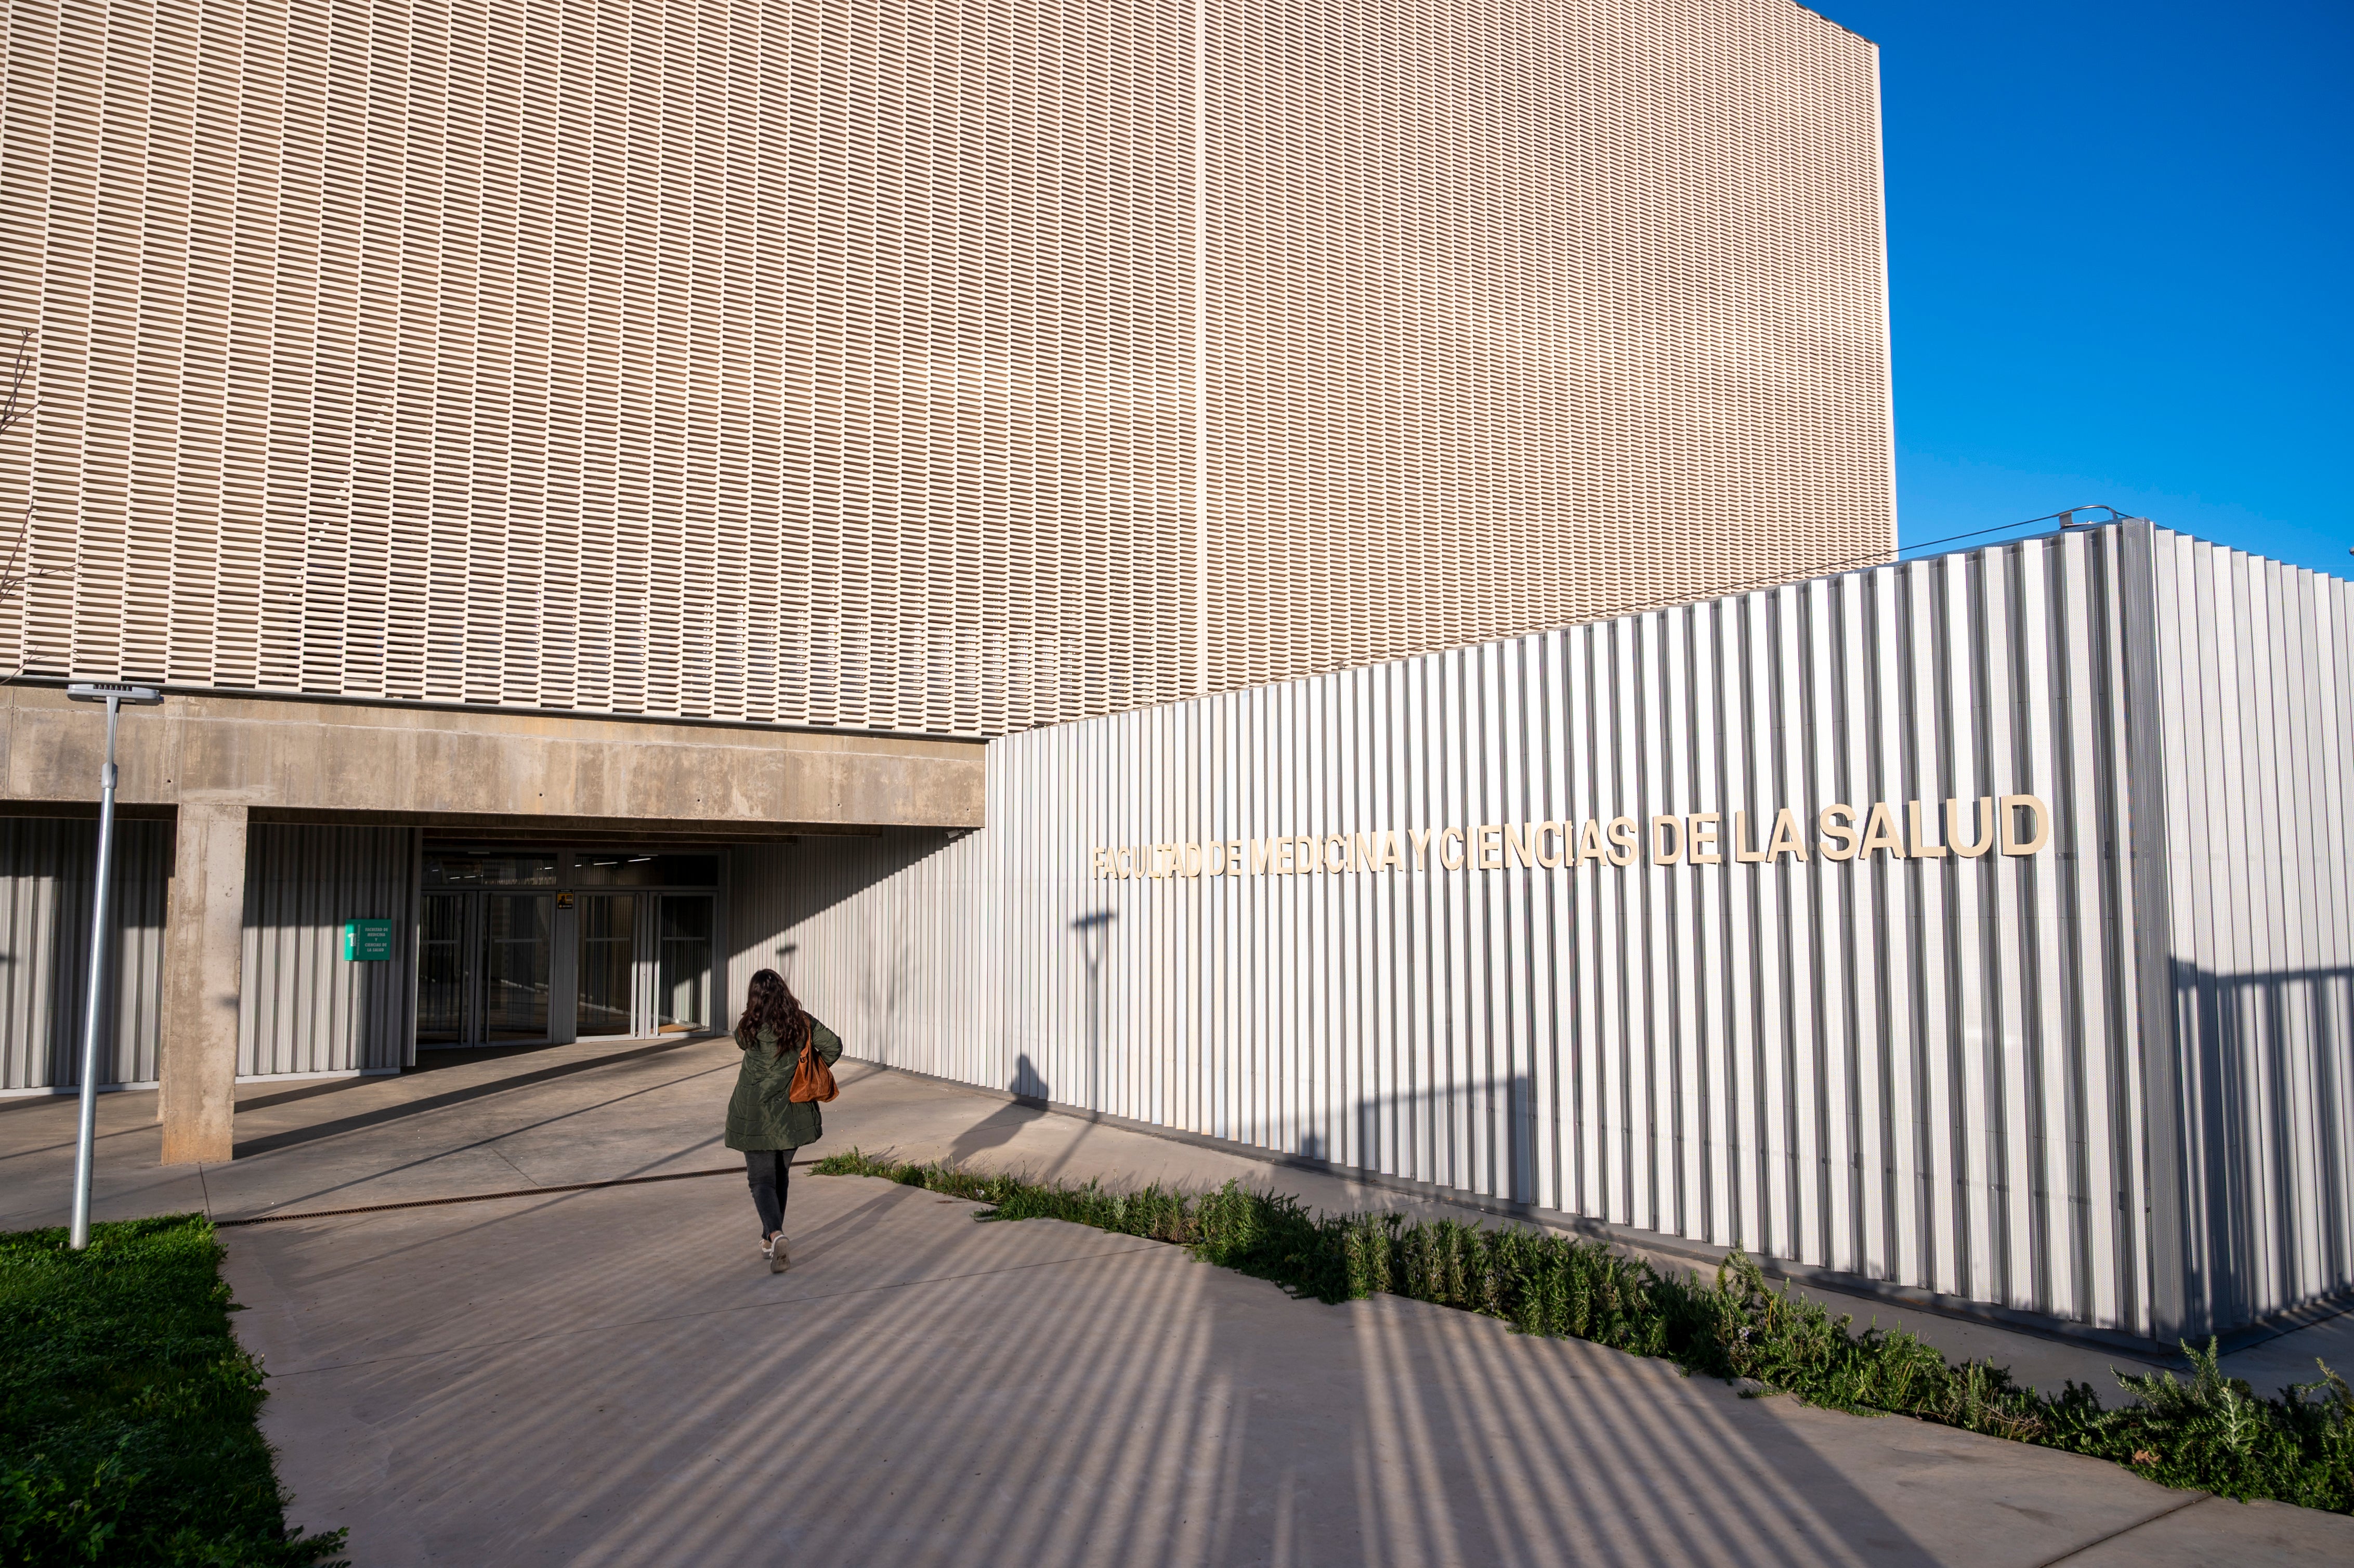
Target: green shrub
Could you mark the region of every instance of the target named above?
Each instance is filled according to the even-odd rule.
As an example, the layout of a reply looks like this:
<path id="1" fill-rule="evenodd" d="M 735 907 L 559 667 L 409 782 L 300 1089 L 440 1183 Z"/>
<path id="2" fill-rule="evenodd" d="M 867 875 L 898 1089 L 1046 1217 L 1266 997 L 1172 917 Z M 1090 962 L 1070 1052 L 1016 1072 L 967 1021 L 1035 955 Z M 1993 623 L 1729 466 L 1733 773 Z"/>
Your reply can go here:
<path id="1" fill-rule="evenodd" d="M 1406 1219 L 1398 1213 L 1313 1214 L 1293 1199 L 1235 1184 L 1196 1194 L 1153 1187 L 1128 1192 L 874 1160 L 854 1150 L 819 1161 L 816 1173 L 876 1176 L 988 1203 L 985 1221 L 1050 1217 L 1187 1246 L 1201 1256 L 1329 1303 L 1386 1293 L 1493 1316 L 1526 1333 L 1578 1339 L 1673 1361 L 1689 1373 L 1748 1380 L 1830 1409 L 1909 1415 L 1976 1432 L 2107 1457 L 2167 1485 L 2354 1512 L 2354 1390 L 2324 1365 L 2319 1379 L 2265 1399 L 2219 1372 L 2215 1349 L 2184 1346 L 2194 1372 L 2187 1384 L 2169 1372 L 2119 1379 L 2139 1402 L 2107 1411 L 2095 1389 L 2071 1382 L 2057 1394 L 2038 1393 L 1987 1361 L 1955 1362 L 1909 1332 L 1866 1329 L 1785 1287 L 1772 1288 L 1755 1262 L 1736 1252 L 1710 1278 L 1690 1272 L 1663 1273 L 1603 1242 L 1523 1228 Z"/>
<path id="2" fill-rule="evenodd" d="M 290 1535 L 270 1451 L 257 1426 L 263 1372 L 229 1332 L 230 1293 L 217 1277 L 221 1252 L 207 1220 L 180 1215 L 93 1226 L 90 1247 L 73 1253 L 61 1229 L 0 1234 L 0 1563 L 133 1563 L 267 1568 L 313 1563 L 341 1550 L 345 1535 Z"/>

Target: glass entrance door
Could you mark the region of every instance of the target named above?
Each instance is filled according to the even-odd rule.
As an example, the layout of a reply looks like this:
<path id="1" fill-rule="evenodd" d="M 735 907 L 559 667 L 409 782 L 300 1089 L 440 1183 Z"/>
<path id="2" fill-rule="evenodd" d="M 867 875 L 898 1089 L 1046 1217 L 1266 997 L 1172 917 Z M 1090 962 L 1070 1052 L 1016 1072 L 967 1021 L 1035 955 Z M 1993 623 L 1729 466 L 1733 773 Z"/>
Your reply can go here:
<path id="1" fill-rule="evenodd" d="M 554 896 L 547 894 L 462 891 L 424 893 L 420 914 L 419 995 L 416 1038 L 419 1045 L 472 1045 L 540 1041 L 547 1039 Z"/>
<path id="2" fill-rule="evenodd" d="M 468 1046 L 696 1034 L 724 1023 L 726 914 L 717 898 L 723 863 L 716 853 L 588 849 L 553 851 L 499 844 L 437 845 L 429 842 L 421 857 L 417 1043 L 422 1046 Z"/>
<path id="3" fill-rule="evenodd" d="M 536 1041 L 547 1039 L 554 898 L 549 895 L 488 893 L 480 895 L 484 901 L 484 1026 L 481 1038 L 493 1044 Z"/>
<path id="4" fill-rule="evenodd" d="M 416 1040 L 419 1045 L 455 1045 L 477 1039 L 474 1004 L 478 940 L 472 934 L 473 918 L 479 912 L 478 896 L 471 894 L 429 893 L 423 895 L 419 926 L 419 981 Z"/>
<path id="5" fill-rule="evenodd" d="M 638 895 L 588 894 L 579 897 L 577 916 L 579 942 L 575 1032 L 581 1037 L 631 1034 L 633 1024 L 633 985 Z"/>
<path id="6" fill-rule="evenodd" d="M 656 1027 L 661 1033 L 692 1033 L 710 1028 L 713 898 L 704 895 L 663 895 L 660 900 L 659 915 Z"/>

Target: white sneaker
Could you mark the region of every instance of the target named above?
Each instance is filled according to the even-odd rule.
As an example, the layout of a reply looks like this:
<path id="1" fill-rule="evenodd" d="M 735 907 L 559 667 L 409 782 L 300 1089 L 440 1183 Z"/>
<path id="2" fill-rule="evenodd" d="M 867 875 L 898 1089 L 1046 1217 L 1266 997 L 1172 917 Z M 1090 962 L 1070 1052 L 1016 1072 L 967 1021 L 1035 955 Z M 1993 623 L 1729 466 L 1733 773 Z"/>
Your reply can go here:
<path id="1" fill-rule="evenodd" d="M 767 1251 L 772 1274 L 784 1272 L 790 1266 L 786 1238 L 782 1232 L 776 1234 Z"/>

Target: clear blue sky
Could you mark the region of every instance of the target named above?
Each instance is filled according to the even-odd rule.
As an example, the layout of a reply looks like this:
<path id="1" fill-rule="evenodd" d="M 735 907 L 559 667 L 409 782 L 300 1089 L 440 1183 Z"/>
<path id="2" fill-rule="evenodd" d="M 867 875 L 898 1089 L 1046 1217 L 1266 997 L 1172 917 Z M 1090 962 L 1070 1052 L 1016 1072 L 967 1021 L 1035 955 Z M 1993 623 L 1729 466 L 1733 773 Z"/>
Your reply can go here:
<path id="1" fill-rule="evenodd" d="M 1827 0 L 1812 8 L 1880 45 L 1890 233 L 1901 536 L 1906 545 L 2084 503 L 2105 503 L 2218 542 L 2354 577 L 2354 0 L 2228 5 L 2050 0 Z"/>

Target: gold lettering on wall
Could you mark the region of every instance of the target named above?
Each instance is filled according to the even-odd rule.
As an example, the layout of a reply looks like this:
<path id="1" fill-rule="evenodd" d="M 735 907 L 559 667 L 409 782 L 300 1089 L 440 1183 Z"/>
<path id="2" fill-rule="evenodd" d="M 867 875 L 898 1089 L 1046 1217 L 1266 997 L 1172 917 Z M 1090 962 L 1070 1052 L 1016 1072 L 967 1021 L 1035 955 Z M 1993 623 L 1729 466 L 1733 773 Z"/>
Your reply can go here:
<path id="1" fill-rule="evenodd" d="M 1956 854 L 1967 857 L 1982 857 L 1994 846 L 1997 831 L 1995 801 L 1992 797 L 1981 797 L 1976 803 L 1972 815 L 1974 823 L 1982 826 L 1982 835 L 1977 837 L 1965 833 L 1961 818 L 1963 801 L 1957 799 L 1947 799 L 1945 809 L 1946 842 Z"/>
<path id="2" fill-rule="evenodd" d="M 1713 852 L 1717 842 L 1717 826 L 1720 821 L 1719 812 L 1691 813 L 1688 818 L 1687 839 L 1687 854 L 1691 863 L 1696 864 L 1714 864 L 1723 863 L 1722 855 Z M 1704 848 L 1712 853 L 1703 853 Z"/>
<path id="3" fill-rule="evenodd" d="M 2051 830 L 2049 807 L 2039 797 L 2030 794 L 2002 796 L 2000 815 L 2002 852 L 2005 855 L 2030 855 L 2042 848 L 2049 841 Z M 2021 841 L 2015 836 L 2014 831 L 2020 810 L 2029 812 L 2034 823 L 2030 839 Z"/>
<path id="4" fill-rule="evenodd" d="M 1571 869 L 1592 862 L 1628 867 L 1641 860 L 1647 836 L 1638 818 L 1624 817 L 1500 823 L 1231 840 L 1174 841 L 1088 847 L 1088 876 L 1110 880 L 1361 874 L 1409 869 L 1405 845 L 1412 845 L 1412 871 L 1430 871 L 1435 842 L 1437 870 Z M 1811 848 L 1828 862 L 1869 861 L 1876 851 L 1893 860 L 1987 856 L 1999 845 L 2005 856 L 2031 856 L 2050 844 L 2053 831 L 2052 807 L 2035 794 L 1945 799 L 1942 843 L 1930 838 L 1936 801 L 1922 800 L 1900 802 L 1875 801 L 1865 810 L 1842 801 L 1823 807 L 1814 821 L 1821 838 Z M 1649 857 L 1652 865 L 1720 866 L 1723 813 L 1659 814 L 1649 819 Z M 1777 806 L 1762 845 L 1755 841 L 1750 810 L 1731 811 L 1731 863 L 1777 866 L 1784 856 L 1804 865 L 1811 850 L 1797 810 Z"/>
<path id="5" fill-rule="evenodd" d="M 1858 814 L 1854 807 L 1845 804 L 1833 804 L 1823 809 L 1818 818 L 1818 829 L 1827 837 L 1819 847 L 1822 856 L 1829 860 L 1843 862 L 1855 859 L 1861 834 L 1853 825 Z M 1843 818 L 1845 821 L 1835 821 L 1833 818 Z"/>
<path id="6" fill-rule="evenodd" d="M 1872 806 L 1857 858 L 1868 861 L 1875 850 L 1884 848 L 1893 858 L 1904 858 L 1904 852 L 1893 807 L 1885 802 L 1877 802 Z"/>
<path id="7" fill-rule="evenodd" d="M 1923 800 L 1915 800 L 1908 802 L 1908 815 L 1910 845 L 1909 853 L 1915 858 L 1943 858 L 1947 853 L 1944 844 L 1925 842 L 1923 831 Z"/>
<path id="8" fill-rule="evenodd" d="M 1762 849 L 1754 850 L 1748 847 L 1748 813 L 1738 810 L 1734 813 L 1734 828 L 1733 841 L 1734 858 L 1737 863 L 1762 863 L 1767 857 Z"/>
<path id="9" fill-rule="evenodd" d="M 1652 863 L 1658 865 L 1679 864 L 1684 857 L 1685 832 L 1682 818 L 1671 815 L 1659 815 L 1650 820 Z"/>

